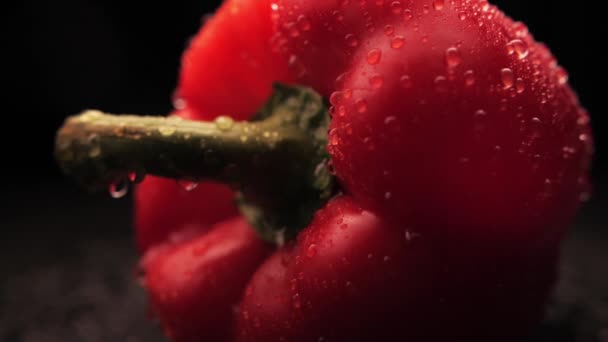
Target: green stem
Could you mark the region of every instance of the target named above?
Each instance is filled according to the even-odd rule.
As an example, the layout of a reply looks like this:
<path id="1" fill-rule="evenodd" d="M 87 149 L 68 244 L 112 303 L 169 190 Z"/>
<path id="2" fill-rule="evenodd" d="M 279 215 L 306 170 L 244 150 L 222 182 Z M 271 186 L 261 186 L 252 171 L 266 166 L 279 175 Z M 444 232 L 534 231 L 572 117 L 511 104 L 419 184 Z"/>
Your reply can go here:
<path id="1" fill-rule="evenodd" d="M 68 119 L 58 133 L 56 141 L 56 157 L 64 172 L 92 190 L 105 189 L 110 184 L 126 178 L 129 173 L 148 174 L 177 179 L 218 181 L 229 185 L 239 193 L 241 209 L 266 240 L 276 240 L 278 232 L 286 232 L 289 237 L 308 224 L 314 212 L 331 195 L 333 180 L 325 165 L 328 159 L 326 151 L 328 117 L 326 108 L 320 96 L 308 89 L 277 86 L 275 93 L 253 121 L 235 122 L 227 117 L 220 117 L 213 122 L 188 121 L 175 117 L 170 118 L 104 114 L 98 111 L 89 111 Z"/>

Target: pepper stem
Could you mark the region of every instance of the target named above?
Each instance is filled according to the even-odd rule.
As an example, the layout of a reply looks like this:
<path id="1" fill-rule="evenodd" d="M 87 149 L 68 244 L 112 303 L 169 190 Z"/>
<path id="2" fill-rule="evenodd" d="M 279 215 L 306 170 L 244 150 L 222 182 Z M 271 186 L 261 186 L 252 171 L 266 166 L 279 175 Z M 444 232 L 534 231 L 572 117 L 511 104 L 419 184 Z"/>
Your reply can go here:
<path id="1" fill-rule="evenodd" d="M 327 169 L 328 155 L 326 151 L 328 121 L 327 107 L 320 96 L 309 89 L 276 85 L 274 94 L 252 121 L 236 122 L 227 117 L 220 117 L 212 122 L 191 121 L 175 117 L 152 117 L 128 115 L 111 115 L 96 111 L 88 111 L 67 119 L 56 138 L 55 155 L 63 171 L 91 190 L 107 189 L 108 185 L 127 179 L 130 174 L 148 174 L 181 180 L 199 181 L 212 180 L 228 184 L 237 192 L 239 205 L 243 213 L 264 239 L 275 241 L 290 238 L 309 223 L 314 212 L 333 194 L 333 177 Z"/>

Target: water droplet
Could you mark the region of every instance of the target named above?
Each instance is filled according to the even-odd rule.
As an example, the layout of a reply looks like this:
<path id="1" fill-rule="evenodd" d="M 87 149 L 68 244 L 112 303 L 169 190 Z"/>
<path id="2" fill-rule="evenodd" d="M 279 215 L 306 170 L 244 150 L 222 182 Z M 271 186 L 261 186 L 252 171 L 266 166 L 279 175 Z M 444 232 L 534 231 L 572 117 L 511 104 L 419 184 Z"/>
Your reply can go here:
<path id="1" fill-rule="evenodd" d="M 386 125 L 389 125 L 396 121 L 398 119 L 394 116 L 387 116 L 384 121 L 385 126 Z"/>
<path id="2" fill-rule="evenodd" d="M 368 110 L 368 106 L 367 101 L 363 100 L 357 100 L 355 104 L 356 111 L 359 113 L 364 113 Z"/>
<path id="3" fill-rule="evenodd" d="M 300 309 L 301 307 L 301 302 L 299 294 L 295 293 L 292 298 L 293 300 L 293 307 L 296 309 Z"/>
<path id="4" fill-rule="evenodd" d="M 286 27 L 290 36 L 294 38 L 300 36 L 300 32 L 297 27 L 295 23 L 290 23 L 286 25 Z"/>
<path id="5" fill-rule="evenodd" d="M 402 13 L 403 12 L 403 8 L 401 2 L 397 1 L 393 1 L 390 6 L 393 13 L 394 14 L 398 15 Z"/>
<path id="6" fill-rule="evenodd" d="M 556 76 L 560 85 L 563 85 L 567 83 L 569 79 L 569 75 L 567 71 L 562 67 L 557 67 L 555 71 Z"/>
<path id="7" fill-rule="evenodd" d="M 434 81 L 435 86 L 435 90 L 438 92 L 447 92 L 448 90 L 448 81 L 446 77 L 444 76 L 437 76 Z"/>
<path id="8" fill-rule="evenodd" d="M 392 197 L 392 193 L 390 192 L 385 192 L 384 197 L 385 200 L 390 200 Z"/>
<path id="9" fill-rule="evenodd" d="M 406 229 L 404 233 L 405 240 L 409 243 L 410 242 L 417 238 L 419 236 L 417 233 L 410 231 Z"/>
<path id="10" fill-rule="evenodd" d="M 464 75 L 465 85 L 470 87 L 474 85 L 476 81 L 475 75 L 473 70 L 469 70 L 464 73 Z"/>
<path id="11" fill-rule="evenodd" d="M 271 3 L 271 5 L 270 6 L 272 11 L 278 11 L 279 7 L 277 3 Z"/>
<path id="12" fill-rule="evenodd" d="M 399 49 L 403 47 L 405 44 L 405 38 L 402 36 L 395 36 L 391 41 L 391 48 L 395 49 Z"/>
<path id="13" fill-rule="evenodd" d="M 112 198 L 117 199 L 124 197 L 128 192 L 129 184 L 129 183 L 124 180 L 117 180 L 119 181 L 112 182 L 109 186 L 109 193 Z"/>
<path id="14" fill-rule="evenodd" d="M 375 27 L 373 22 L 367 22 L 365 25 L 368 31 L 368 32 L 373 33 L 375 31 Z"/>
<path id="15" fill-rule="evenodd" d="M 433 8 L 436 10 L 443 10 L 445 5 L 445 0 L 434 0 L 433 4 Z"/>
<path id="16" fill-rule="evenodd" d="M 467 16 L 466 12 L 462 11 L 458 14 L 459 19 L 464 21 L 467 17 Z"/>
<path id="17" fill-rule="evenodd" d="M 482 118 L 487 116 L 487 112 L 485 110 L 481 109 L 480 109 L 476 111 L 474 115 L 478 118 Z"/>
<path id="18" fill-rule="evenodd" d="M 385 35 L 390 36 L 392 36 L 394 34 L 395 30 L 393 25 L 387 25 L 384 27 L 384 31 Z"/>
<path id="19" fill-rule="evenodd" d="M 311 28 L 311 23 L 309 19 L 305 16 L 304 15 L 300 15 L 297 19 L 297 23 L 300 30 L 305 31 L 309 31 Z"/>
<path id="20" fill-rule="evenodd" d="M 99 144 L 98 144 L 90 146 L 88 152 L 88 156 L 91 158 L 96 158 L 100 156 L 102 151 L 101 152 L 101 148 Z"/>
<path id="21" fill-rule="evenodd" d="M 187 104 L 186 100 L 180 97 L 176 97 L 173 101 L 173 105 L 175 109 L 180 110 L 186 108 Z"/>
<path id="22" fill-rule="evenodd" d="M 385 262 L 389 262 L 391 259 L 391 257 L 389 256 L 384 256 L 383 261 Z"/>
<path id="23" fill-rule="evenodd" d="M 384 80 L 383 76 L 379 75 L 375 75 L 371 77 L 370 76 L 369 81 L 370 85 L 375 89 L 378 89 L 382 87 L 384 82 Z"/>
<path id="24" fill-rule="evenodd" d="M 382 54 L 381 50 L 377 49 L 373 49 L 369 51 L 367 55 L 367 60 L 368 64 L 373 65 L 375 65 L 379 63 L 381 59 Z"/>
<path id="25" fill-rule="evenodd" d="M 315 244 L 310 244 L 308 248 L 307 247 L 306 255 L 308 258 L 312 258 L 312 257 L 316 256 L 317 252 L 317 245 Z"/>
<path id="26" fill-rule="evenodd" d="M 411 10 L 407 9 L 404 12 L 404 20 L 408 21 L 412 19 L 413 19 L 413 12 Z"/>
<path id="27" fill-rule="evenodd" d="M 348 46 L 353 47 L 357 47 L 359 43 L 357 38 L 352 34 L 348 34 L 345 36 L 345 40 Z"/>
<path id="28" fill-rule="evenodd" d="M 162 126 L 158 128 L 159 133 L 163 136 L 170 136 L 174 134 L 176 130 L 176 128 L 175 127 L 167 126 Z"/>
<path id="29" fill-rule="evenodd" d="M 461 64 L 462 62 L 462 57 L 460 52 L 458 48 L 454 47 L 451 47 L 446 50 L 445 56 L 445 60 L 446 64 L 449 68 L 454 68 Z"/>
<path id="30" fill-rule="evenodd" d="M 562 149 L 564 159 L 569 159 L 574 155 L 578 152 L 577 151 L 575 148 L 568 146 L 564 146 Z"/>
<path id="31" fill-rule="evenodd" d="M 503 85 L 503 89 L 510 89 L 514 84 L 515 80 L 515 76 L 512 70 L 508 68 L 503 68 L 501 71 L 501 80 Z"/>
<path id="32" fill-rule="evenodd" d="M 330 104 L 336 106 L 342 100 L 343 94 L 341 91 L 334 91 L 330 96 Z"/>
<path id="33" fill-rule="evenodd" d="M 141 172 L 134 171 L 130 171 L 129 173 L 128 171 L 128 179 L 133 183 L 141 183 L 145 178 L 145 173 Z"/>
<path id="34" fill-rule="evenodd" d="M 585 112 L 581 112 L 577 120 L 577 124 L 580 126 L 585 126 L 589 124 L 590 123 L 590 119 L 589 115 Z"/>
<path id="35" fill-rule="evenodd" d="M 218 129 L 222 131 L 227 131 L 231 129 L 234 125 L 234 120 L 231 118 L 227 116 L 220 116 L 215 119 L 215 124 Z"/>
<path id="36" fill-rule="evenodd" d="M 520 22 L 515 22 L 512 27 L 514 32 L 517 37 L 522 38 L 526 37 L 528 34 L 528 28 L 524 23 Z"/>
<path id="37" fill-rule="evenodd" d="M 519 59 L 524 59 L 528 56 L 529 52 L 529 49 L 526 43 L 520 39 L 514 39 L 507 44 L 507 50 L 509 55 L 511 55 L 516 54 Z"/>
<path id="38" fill-rule="evenodd" d="M 517 93 L 521 94 L 522 93 L 525 91 L 526 87 L 525 81 L 521 78 L 517 78 L 516 82 L 515 80 L 515 85 Z"/>
<path id="39" fill-rule="evenodd" d="M 188 192 L 192 191 L 198 187 L 199 183 L 195 181 L 184 179 L 177 181 L 178 185 L 184 190 Z"/>
<path id="40" fill-rule="evenodd" d="M 400 79 L 400 85 L 405 89 L 410 89 L 413 85 L 411 79 L 409 75 L 403 75 Z"/>

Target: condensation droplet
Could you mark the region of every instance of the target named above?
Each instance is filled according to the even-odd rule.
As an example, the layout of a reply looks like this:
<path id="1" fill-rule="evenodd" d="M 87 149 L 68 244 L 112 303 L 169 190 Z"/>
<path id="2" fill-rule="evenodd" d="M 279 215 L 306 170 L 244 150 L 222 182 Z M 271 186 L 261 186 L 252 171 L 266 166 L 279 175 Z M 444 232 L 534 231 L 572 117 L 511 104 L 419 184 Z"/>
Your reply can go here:
<path id="1" fill-rule="evenodd" d="M 474 115 L 478 118 L 482 118 L 487 116 L 487 112 L 485 110 L 481 109 L 480 109 L 476 111 Z"/>
<path id="2" fill-rule="evenodd" d="M 435 86 L 435 90 L 438 92 L 447 92 L 448 90 L 448 81 L 446 77 L 444 76 L 437 76 L 434 81 Z"/>
<path id="3" fill-rule="evenodd" d="M 390 36 L 392 36 L 394 34 L 395 30 L 393 25 L 387 25 L 384 27 L 384 31 L 385 35 Z"/>
<path id="4" fill-rule="evenodd" d="M 294 309 L 300 309 L 301 307 L 301 302 L 299 294 L 295 293 L 292 298 L 293 302 L 293 305 Z"/>
<path id="5" fill-rule="evenodd" d="M 521 94 L 521 93 L 525 92 L 526 86 L 525 81 L 521 78 L 517 78 L 517 79 L 515 82 L 515 86 L 517 93 Z"/>
<path id="6" fill-rule="evenodd" d="M 91 145 L 88 151 L 88 156 L 91 158 L 96 158 L 100 156 L 102 152 L 100 144 L 98 142 L 91 144 Z"/>
<path id="7" fill-rule="evenodd" d="M 451 47 L 446 50 L 445 56 L 445 60 L 446 64 L 449 68 L 454 68 L 461 64 L 462 62 L 462 57 L 460 52 L 458 48 L 456 47 Z"/>
<path id="8" fill-rule="evenodd" d="M 403 88 L 408 89 L 412 88 L 413 84 L 412 85 L 412 81 L 409 75 L 403 75 L 400 79 L 400 84 Z"/>
<path id="9" fill-rule="evenodd" d="M 377 49 L 373 49 L 369 51 L 367 55 L 367 60 L 368 64 L 373 65 L 375 65 L 379 63 L 381 59 L 382 54 L 381 50 Z"/>
<path id="10" fill-rule="evenodd" d="M 343 93 L 339 91 L 334 91 L 330 96 L 330 104 L 336 106 L 341 100 L 343 96 Z"/>
<path id="11" fill-rule="evenodd" d="M 317 245 L 315 244 L 310 244 L 306 251 L 306 255 L 308 258 L 312 258 L 312 257 L 316 256 L 317 252 Z"/>
<path id="12" fill-rule="evenodd" d="M 503 89 L 509 89 L 513 87 L 515 80 L 515 76 L 512 70 L 508 68 L 503 68 L 501 71 L 501 80 L 503 85 Z"/>
<path id="13" fill-rule="evenodd" d="M 562 67 L 560 67 L 558 66 L 555 71 L 555 73 L 557 77 L 557 79 L 560 85 L 563 85 L 567 83 L 569 79 L 569 75 L 567 71 Z"/>
<path id="14" fill-rule="evenodd" d="M 300 30 L 305 31 L 309 31 L 311 28 L 311 23 L 309 19 L 305 16 L 304 15 L 300 15 L 297 20 L 297 23 Z"/>
<path id="15" fill-rule="evenodd" d="M 215 124 L 218 129 L 222 131 L 226 131 L 230 130 L 233 126 L 235 121 L 231 118 L 227 116 L 220 116 L 215 119 Z"/>
<path id="16" fill-rule="evenodd" d="M 403 47 L 405 44 L 405 38 L 402 36 L 395 36 L 391 41 L 391 48 L 395 49 L 399 49 Z"/>
<path id="17" fill-rule="evenodd" d="M 368 110 L 368 106 L 367 101 L 363 100 L 357 100 L 355 104 L 356 111 L 359 113 L 364 113 Z"/>
<path id="18" fill-rule="evenodd" d="M 527 26 L 524 23 L 520 22 L 515 22 L 512 27 L 514 32 L 517 37 L 522 38 L 526 37 L 527 36 L 529 31 Z"/>
<path id="19" fill-rule="evenodd" d="M 329 131 L 328 136 L 329 141 L 330 145 L 335 146 L 337 146 L 340 141 L 337 132 L 338 131 L 334 128 Z"/>
<path id="20" fill-rule="evenodd" d="M 133 183 L 141 183 L 145 178 L 145 173 L 141 172 L 134 171 L 130 171 L 129 173 L 128 171 L 128 179 Z"/>
<path id="21" fill-rule="evenodd" d="M 129 183 L 124 180 L 117 180 L 119 181 L 112 182 L 109 186 L 109 193 L 112 198 L 117 199 L 124 197 L 128 192 L 129 184 Z"/>
<path id="22" fill-rule="evenodd" d="M 387 116 L 384 121 L 385 126 L 386 125 L 389 125 L 396 121 L 398 119 L 394 116 Z"/>
<path id="23" fill-rule="evenodd" d="M 528 56 L 529 52 L 529 49 L 526 43 L 520 39 L 514 39 L 507 44 L 507 50 L 509 55 L 511 55 L 516 54 L 519 59 L 524 59 Z"/>
<path id="24" fill-rule="evenodd" d="M 175 109 L 180 110 L 186 108 L 187 104 L 186 100 L 180 97 L 176 97 L 173 101 L 173 105 Z"/>
<path id="25" fill-rule="evenodd" d="M 412 241 L 418 237 L 419 235 L 416 233 L 406 229 L 404 232 L 405 241 L 408 243 Z"/>
<path id="26" fill-rule="evenodd" d="M 464 73 L 464 75 L 465 85 L 470 87 L 474 85 L 476 81 L 475 75 L 473 70 L 469 70 Z"/>
<path id="27" fill-rule="evenodd" d="M 198 187 L 199 183 L 195 181 L 191 180 L 183 179 L 177 181 L 178 185 L 184 190 L 188 192 L 192 191 Z"/>
<path id="28" fill-rule="evenodd" d="M 378 89 L 382 87 L 384 82 L 384 79 L 382 75 L 375 75 L 371 77 L 370 76 L 369 81 L 370 85 L 375 89 Z"/>
<path id="29" fill-rule="evenodd" d="M 412 19 L 413 19 L 414 15 L 413 17 L 413 12 L 411 10 L 407 9 L 404 12 L 404 20 L 408 21 Z"/>
<path id="30" fill-rule="evenodd" d="M 397 1 L 393 1 L 390 6 L 393 13 L 393 14 L 398 15 L 402 13 L 403 11 L 403 7 L 401 3 L 402 2 Z"/>
<path id="31" fill-rule="evenodd" d="M 436 10 L 443 10 L 445 5 L 445 0 L 434 0 L 433 4 L 433 8 Z"/>
<path id="32" fill-rule="evenodd" d="M 176 128 L 175 127 L 167 126 L 160 126 L 162 127 L 158 127 L 158 129 L 159 133 L 163 136 L 170 136 L 174 134 L 176 130 Z"/>
<path id="33" fill-rule="evenodd" d="M 345 36 L 345 40 L 348 46 L 353 47 L 357 47 L 359 43 L 357 38 L 352 34 L 348 34 Z"/>

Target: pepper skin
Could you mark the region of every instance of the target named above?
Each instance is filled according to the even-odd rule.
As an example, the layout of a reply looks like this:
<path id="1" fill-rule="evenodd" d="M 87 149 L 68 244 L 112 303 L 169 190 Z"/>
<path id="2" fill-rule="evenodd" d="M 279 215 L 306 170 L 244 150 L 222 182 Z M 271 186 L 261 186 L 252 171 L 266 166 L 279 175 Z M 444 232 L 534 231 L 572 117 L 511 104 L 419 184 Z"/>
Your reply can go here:
<path id="1" fill-rule="evenodd" d="M 272 81 L 295 82 L 314 88 L 333 103 L 328 148 L 343 194 L 329 201 L 295 240 L 272 252 L 241 230 L 245 224 L 237 219 L 221 224 L 187 242 L 161 243 L 162 237 L 145 237 L 161 230 L 163 239 L 192 220 L 210 225 L 222 219 L 219 215 L 210 220 L 205 205 L 225 204 L 228 197 L 211 192 L 176 198 L 167 191 L 166 203 L 190 203 L 201 196 L 201 210 L 183 219 L 164 218 L 162 203 L 138 211 L 138 237 L 148 251 L 144 265 L 152 306 L 173 341 L 445 341 L 521 341 L 540 319 L 554 280 L 559 243 L 582 201 L 588 196 L 588 170 L 593 147 L 588 118 L 567 82 L 567 75 L 545 46 L 534 41 L 524 24 L 514 22 L 484 0 L 427 1 L 335 0 L 316 1 L 296 0 L 267 1 L 233 0 L 227 2 L 197 36 L 184 57 L 179 92 L 185 103 L 184 117 L 206 119 L 229 113 L 239 120 L 254 112 L 270 93 Z M 143 193 L 155 187 L 154 181 L 145 181 L 138 190 L 138 208 L 145 208 L 149 199 Z M 192 265 L 201 278 L 193 282 L 182 276 L 184 265 Z M 217 244 L 217 250 L 207 246 L 197 259 L 190 250 L 198 244 Z M 167 226 L 153 229 L 150 222 L 162 220 Z"/>

